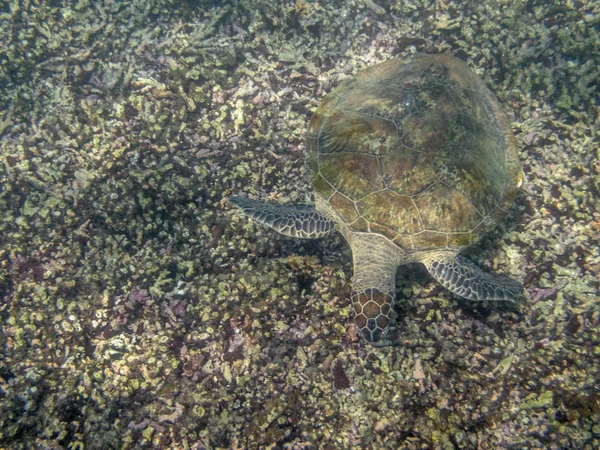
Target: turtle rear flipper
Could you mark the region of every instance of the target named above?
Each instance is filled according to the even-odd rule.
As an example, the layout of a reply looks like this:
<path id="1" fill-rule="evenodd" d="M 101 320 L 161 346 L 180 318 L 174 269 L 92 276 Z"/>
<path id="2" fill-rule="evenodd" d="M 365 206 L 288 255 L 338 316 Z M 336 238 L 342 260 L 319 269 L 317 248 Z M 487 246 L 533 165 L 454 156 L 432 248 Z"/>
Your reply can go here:
<path id="1" fill-rule="evenodd" d="M 269 227 L 278 232 L 284 235 L 297 238 L 313 239 L 322 237 L 334 231 L 337 223 L 326 215 L 321 213 L 315 209 L 306 205 L 286 206 L 250 199 L 245 197 L 233 196 L 228 199 L 230 203 L 236 206 L 248 217 L 257 222 Z"/>
<path id="2" fill-rule="evenodd" d="M 449 252 L 437 252 L 428 255 L 422 260 L 432 277 L 448 290 L 466 299 L 478 301 L 487 300 L 502 300 L 515 302 L 524 292 L 523 285 L 507 277 L 492 275 L 481 270 L 476 265 L 466 258 Z"/>

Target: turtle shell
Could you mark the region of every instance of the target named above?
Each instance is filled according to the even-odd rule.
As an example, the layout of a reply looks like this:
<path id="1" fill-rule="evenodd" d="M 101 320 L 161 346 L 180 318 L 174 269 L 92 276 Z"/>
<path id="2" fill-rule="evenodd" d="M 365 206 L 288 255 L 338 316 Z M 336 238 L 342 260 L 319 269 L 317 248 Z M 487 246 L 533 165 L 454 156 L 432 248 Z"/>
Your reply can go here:
<path id="1" fill-rule="evenodd" d="M 521 173 L 515 140 L 510 129 L 510 123 L 496 98 L 466 64 L 453 57 L 442 55 L 415 55 L 406 59 L 393 59 L 362 71 L 353 79 L 345 82 L 324 98 L 310 123 L 307 142 L 317 195 L 347 231 L 378 233 L 388 238 L 406 251 L 446 247 L 457 249 L 472 243 L 481 234 L 497 224 L 514 198 L 521 179 Z"/>

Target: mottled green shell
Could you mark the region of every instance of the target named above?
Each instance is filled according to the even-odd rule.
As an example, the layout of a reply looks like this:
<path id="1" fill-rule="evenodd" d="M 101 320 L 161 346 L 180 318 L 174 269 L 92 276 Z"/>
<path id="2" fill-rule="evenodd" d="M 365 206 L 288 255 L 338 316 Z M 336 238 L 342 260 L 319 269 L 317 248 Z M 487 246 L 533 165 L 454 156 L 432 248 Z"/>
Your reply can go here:
<path id="1" fill-rule="evenodd" d="M 521 179 L 521 170 L 509 121 L 496 98 L 466 64 L 455 58 L 443 55 L 417 55 L 407 59 L 393 59 L 360 72 L 355 78 L 344 83 L 324 98 L 309 124 L 308 143 L 316 193 L 338 214 L 339 220 L 353 232 L 372 232 L 385 236 L 407 251 L 444 247 L 458 249 L 468 245 L 496 224 L 505 214 L 506 208 L 513 200 Z"/>

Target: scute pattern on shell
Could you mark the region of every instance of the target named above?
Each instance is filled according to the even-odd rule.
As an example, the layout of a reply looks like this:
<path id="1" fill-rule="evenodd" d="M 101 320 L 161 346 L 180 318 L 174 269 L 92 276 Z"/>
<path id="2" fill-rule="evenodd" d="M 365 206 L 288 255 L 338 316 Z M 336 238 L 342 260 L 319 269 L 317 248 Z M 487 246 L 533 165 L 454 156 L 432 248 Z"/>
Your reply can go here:
<path id="1" fill-rule="evenodd" d="M 406 59 L 394 59 L 366 69 L 325 97 L 310 123 L 308 142 L 311 166 L 315 177 L 316 194 L 322 197 L 338 215 L 341 222 L 354 232 L 370 232 L 382 234 L 405 250 L 421 250 L 431 248 L 461 248 L 471 243 L 480 235 L 494 226 L 505 214 L 505 209 L 512 201 L 518 187 L 521 175 L 516 146 L 509 121 L 495 97 L 467 65 L 455 58 L 443 55 L 416 55 Z"/>

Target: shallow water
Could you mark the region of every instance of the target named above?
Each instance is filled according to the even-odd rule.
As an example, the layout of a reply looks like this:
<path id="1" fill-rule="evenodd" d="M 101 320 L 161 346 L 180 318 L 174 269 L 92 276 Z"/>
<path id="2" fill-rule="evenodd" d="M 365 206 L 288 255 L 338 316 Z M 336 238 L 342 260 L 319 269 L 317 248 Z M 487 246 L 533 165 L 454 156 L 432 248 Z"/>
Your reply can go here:
<path id="1" fill-rule="evenodd" d="M 457 2 L 272 2 L 266 1 L 224 2 L 80 2 L 72 7 L 17 1 L 3 7 L 0 17 L 0 154 L 0 312 L 2 321 L 0 371 L 0 446 L 7 448 L 464 448 L 596 448 L 600 446 L 599 315 L 600 155 L 598 149 L 598 96 L 600 51 L 598 6 L 593 2 L 552 6 L 535 2 L 468 5 Z M 525 176 L 524 186 L 506 220 L 464 253 L 481 267 L 522 281 L 530 297 L 517 306 L 476 304 L 454 297 L 434 283 L 421 266 L 404 266 L 397 275 L 397 347 L 373 348 L 357 339 L 350 303 L 352 261 L 349 249 L 339 234 L 319 241 L 298 241 L 275 234 L 237 215 L 224 199 L 239 193 L 281 203 L 311 202 L 311 187 L 305 163 L 305 134 L 310 117 L 322 97 L 361 68 L 415 51 L 451 54 L 469 63 L 497 96 L 511 117 Z"/>

